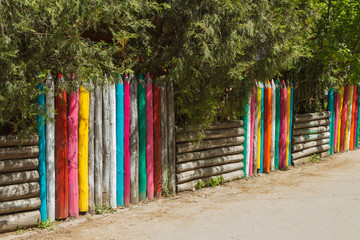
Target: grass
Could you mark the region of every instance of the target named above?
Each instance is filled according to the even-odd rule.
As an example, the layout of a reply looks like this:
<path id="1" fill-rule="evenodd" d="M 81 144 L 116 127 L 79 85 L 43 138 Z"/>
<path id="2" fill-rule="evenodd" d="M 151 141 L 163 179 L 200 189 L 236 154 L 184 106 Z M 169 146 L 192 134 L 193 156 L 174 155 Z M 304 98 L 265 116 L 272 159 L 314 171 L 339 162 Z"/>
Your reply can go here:
<path id="1" fill-rule="evenodd" d="M 42 222 L 39 218 L 37 222 L 37 227 L 43 229 L 49 230 L 53 230 L 53 224 L 48 217 L 47 220 L 42 220 Z"/>
<path id="2" fill-rule="evenodd" d="M 99 214 L 104 215 L 109 213 L 113 214 L 113 213 L 117 212 L 117 210 L 110 207 L 103 207 L 95 206 L 95 213 L 99 215 Z"/>

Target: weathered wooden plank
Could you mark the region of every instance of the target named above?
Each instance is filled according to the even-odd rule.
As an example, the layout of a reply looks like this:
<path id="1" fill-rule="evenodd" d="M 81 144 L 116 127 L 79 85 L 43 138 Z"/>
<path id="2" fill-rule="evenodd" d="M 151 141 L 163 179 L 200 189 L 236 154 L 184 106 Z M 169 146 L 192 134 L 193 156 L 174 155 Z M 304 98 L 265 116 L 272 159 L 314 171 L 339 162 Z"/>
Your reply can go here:
<path id="1" fill-rule="evenodd" d="M 306 163 L 310 162 L 310 157 L 312 156 L 308 156 L 306 157 L 301 158 L 293 160 L 292 159 L 292 164 L 293 166 L 297 166 L 302 164 L 306 164 Z M 321 157 L 319 158 L 324 158 L 330 156 L 330 154 L 328 150 L 327 150 L 324 152 L 323 152 L 317 154 Z"/>
<path id="2" fill-rule="evenodd" d="M 37 182 L 39 179 L 39 174 L 37 170 L 32 170 L 34 171 L 23 171 L 19 172 L 3 173 L 0 174 L 0 186 L 7 185 L 22 183 L 33 182 Z"/>
<path id="3" fill-rule="evenodd" d="M 33 197 L 35 198 L 31 198 L 16 200 L 12 201 L 0 202 L 0 214 L 5 214 L 19 212 L 32 210 L 39 209 L 40 207 L 41 201 L 39 197 Z"/>
<path id="4" fill-rule="evenodd" d="M 315 153 L 323 152 L 330 149 L 330 145 L 329 144 L 325 144 L 323 145 L 322 145 L 306 149 L 303 150 L 295 153 L 292 153 L 292 160 L 298 159 L 304 157 L 309 156 Z"/>
<path id="5" fill-rule="evenodd" d="M 223 156 L 207 159 L 186 162 L 182 163 L 178 163 L 176 166 L 177 170 L 177 173 L 179 173 L 204 167 L 214 166 L 231 163 L 237 162 L 241 162 L 244 158 L 245 157 L 241 154 L 234 154 L 236 155 L 231 155 Z"/>
<path id="6" fill-rule="evenodd" d="M 320 139 L 315 141 L 311 141 L 309 142 L 296 144 L 292 145 L 292 152 L 296 152 L 304 149 L 321 145 L 331 142 L 330 141 L 329 137 L 324 139 Z"/>
<path id="7" fill-rule="evenodd" d="M 14 231 L 20 226 L 21 228 L 30 227 L 36 226 L 37 222 L 37 221 L 41 216 L 40 217 L 40 213 L 39 209 L 34 211 L 5 215 L 1 216 L 0 221 L 0 233 L 6 232 L 9 231 Z"/>
<path id="8" fill-rule="evenodd" d="M 212 176 L 221 174 L 225 173 L 242 169 L 244 165 L 243 162 L 236 162 L 238 163 L 233 163 L 216 166 L 197 169 L 179 173 L 176 175 L 177 181 L 178 184 L 186 182 L 195 179 L 197 179 Z"/>
<path id="9" fill-rule="evenodd" d="M 176 155 L 176 159 L 177 163 L 195 160 L 216 157 L 220 156 L 229 155 L 240 153 L 244 150 L 244 148 L 241 144 L 241 146 L 237 146 L 227 147 L 218 148 L 202 151 L 186 153 L 178 154 Z"/>
<path id="10" fill-rule="evenodd" d="M 0 161 L 0 173 L 7 172 L 21 171 L 28 170 L 33 170 L 38 168 L 38 159 L 36 158 L 31 158 L 27 159 L 20 159 L 6 160 Z"/>
<path id="11" fill-rule="evenodd" d="M 102 183 L 103 161 L 103 145 L 102 124 L 103 126 L 102 119 L 102 92 L 99 86 L 98 86 L 95 91 L 95 116 L 94 120 L 95 128 L 95 150 L 94 173 L 94 193 L 95 205 L 98 206 L 102 206 Z"/>
<path id="12" fill-rule="evenodd" d="M 239 170 L 235 171 L 218 175 L 195 180 L 180 184 L 177 185 L 177 192 L 186 191 L 192 190 L 199 181 L 204 181 L 205 185 L 208 185 L 209 181 L 210 183 L 211 178 L 215 178 L 221 176 L 224 178 L 223 182 L 227 182 L 233 180 L 244 177 L 244 173 L 242 170 Z"/>
<path id="13" fill-rule="evenodd" d="M 295 115 L 294 118 L 294 123 L 307 122 L 309 121 L 322 119 L 329 118 L 331 116 L 331 112 L 329 111 L 323 111 L 325 112 L 309 113 L 299 115 Z"/>
<path id="14" fill-rule="evenodd" d="M 89 120 L 88 151 L 88 192 L 89 196 L 88 201 L 88 210 L 91 215 L 95 212 L 94 184 L 94 180 L 95 148 L 94 150 L 95 144 L 95 121 L 94 123 L 95 117 L 95 94 L 93 88 L 92 82 L 90 79 L 90 87 L 89 108 Z"/>
<path id="15" fill-rule="evenodd" d="M 131 183 L 130 192 L 130 203 L 139 203 L 139 142 L 138 119 L 138 96 L 137 81 L 134 75 L 131 73 L 130 80 L 130 185 Z"/>
<path id="16" fill-rule="evenodd" d="M 302 122 L 293 124 L 293 129 L 312 128 L 311 127 L 325 126 L 329 125 L 331 122 L 331 120 L 329 119 L 320 119 L 322 120 L 317 120 L 306 122 Z"/>
<path id="17" fill-rule="evenodd" d="M 319 153 L 320 158 L 324 158 L 330 156 L 330 155 L 329 151 L 327 151 Z"/>
<path id="18" fill-rule="evenodd" d="M 306 142 L 313 141 L 325 138 L 329 138 L 330 136 L 330 132 L 326 132 L 322 133 L 312 134 L 307 135 L 295 136 L 292 137 L 292 143 L 295 144 L 302 143 Z"/>
<path id="19" fill-rule="evenodd" d="M 30 146 L 37 145 L 39 140 L 38 136 L 37 135 L 26 137 L 28 138 L 21 138 L 16 135 L 8 135 L 6 136 L 0 136 L 0 147 L 20 146 Z"/>
<path id="20" fill-rule="evenodd" d="M 0 189 L 0 201 L 6 201 L 20 199 L 26 198 L 39 196 L 40 191 L 40 187 L 39 183 L 35 182 L 31 182 L 33 183 L 26 183 L 13 185 L 1 186 Z"/>
<path id="21" fill-rule="evenodd" d="M 168 112 L 168 154 L 169 176 L 169 182 L 170 190 L 174 195 L 176 192 L 176 166 L 175 168 L 176 162 L 176 146 L 175 125 L 175 117 L 174 96 L 173 85 L 171 82 L 168 86 L 167 92 Z"/>
<path id="22" fill-rule="evenodd" d="M 243 136 L 245 132 L 243 128 L 239 127 L 235 128 L 215 129 L 202 131 L 194 132 L 189 132 L 178 134 L 177 134 L 176 138 L 176 142 L 178 143 L 183 142 L 187 142 L 196 141 L 200 139 L 204 139 L 202 140 L 209 139 L 223 138 L 230 137 Z"/>
<path id="23" fill-rule="evenodd" d="M 245 142 L 243 141 L 246 139 L 242 136 L 238 137 L 233 137 L 217 139 L 205 140 L 199 143 L 195 142 L 179 143 L 176 145 L 177 151 L 177 153 L 181 153 L 190 152 L 209 149 L 217 148 L 221 147 L 230 146 L 240 145 Z"/>
<path id="24" fill-rule="evenodd" d="M 39 153 L 39 147 L 37 146 L 26 146 L 24 147 L 12 147 L 0 148 L 0 160 L 20 159 L 25 158 L 31 158 L 38 157 Z"/>
<path id="25" fill-rule="evenodd" d="M 105 75 L 105 79 L 106 83 L 103 87 L 103 123 L 102 127 L 103 135 L 103 158 L 102 181 L 102 206 L 107 207 L 111 206 L 110 205 L 110 169 L 111 155 L 110 150 L 111 152 L 110 139 L 110 109 L 109 88 L 109 84 L 107 83 L 107 79 Z"/>
<path id="26" fill-rule="evenodd" d="M 161 118 L 160 123 L 161 131 L 160 129 L 161 137 L 161 181 L 162 189 L 166 188 L 167 186 L 167 182 L 168 174 L 167 176 L 168 162 L 168 113 L 167 96 L 166 85 L 167 87 L 166 82 L 162 82 L 160 85 L 161 89 L 161 104 L 160 102 L 161 110 Z"/>
<path id="27" fill-rule="evenodd" d="M 48 90 L 46 94 L 46 111 L 47 115 L 46 122 L 46 182 L 47 194 L 46 198 L 47 202 L 47 215 L 50 221 L 53 222 L 55 221 L 55 120 L 54 122 L 55 116 L 54 112 L 55 108 L 55 100 L 54 93 L 55 89 L 54 82 L 50 70 L 47 77 L 46 84 Z"/>
<path id="28" fill-rule="evenodd" d="M 238 120 L 238 121 L 227 122 L 210 126 L 206 127 L 195 127 L 191 126 L 180 128 L 182 127 L 176 127 L 176 133 L 178 134 L 188 132 L 193 132 L 201 130 L 221 129 L 243 127 L 243 122 L 242 120 Z"/>
<path id="29" fill-rule="evenodd" d="M 330 130 L 330 126 L 320 126 L 318 127 L 306 128 L 300 129 L 296 129 L 292 131 L 293 136 L 296 136 L 308 134 L 314 134 L 324 132 L 329 132 Z"/>

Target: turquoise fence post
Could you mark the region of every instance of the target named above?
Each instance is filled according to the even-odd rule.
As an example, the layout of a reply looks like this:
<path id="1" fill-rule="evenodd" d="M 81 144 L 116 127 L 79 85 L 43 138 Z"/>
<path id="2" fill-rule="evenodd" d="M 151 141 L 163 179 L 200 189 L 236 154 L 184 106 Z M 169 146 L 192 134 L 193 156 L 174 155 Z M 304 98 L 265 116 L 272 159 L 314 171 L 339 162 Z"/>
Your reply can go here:
<path id="1" fill-rule="evenodd" d="M 243 165 L 244 178 L 247 177 L 246 172 L 246 167 L 247 145 L 247 130 L 248 132 L 247 126 L 248 118 L 247 114 L 248 110 L 248 105 L 246 102 L 244 109 L 245 107 L 245 116 L 242 117 L 243 122 L 244 136 L 244 140 L 245 138 L 243 145 L 244 149 L 242 155 L 243 153 L 244 158 L 243 159 Z"/>
<path id="2" fill-rule="evenodd" d="M 116 145 L 117 143 L 116 150 L 117 167 L 116 174 L 116 187 L 117 185 L 116 194 L 116 201 L 118 206 L 124 206 L 124 93 L 123 82 L 120 73 L 119 76 L 119 81 L 116 85 Z"/>
<path id="3" fill-rule="evenodd" d="M 40 94 L 37 97 L 37 102 L 40 106 L 41 112 L 37 116 L 37 120 L 39 140 L 38 147 L 39 145 L 39 164 L 38 168 L 39 174 L 40 196 L 41 203 L 40 206 L 41 221 L 47 221 L 47 196 L 46 173 L 46 153 L 45 120 L 44 116 L 45 112 L 45 101 L 44 88 L 43 83 L 40 83 L 37 88 L 40 90 Z"/>
<path id="4" fill-rule="evenodd" d="M 331 119 L 330 128 L 330 147 L 329 152 L 331 156 L 333 153 L 333 142 L 334 128 L 333 130 L 334 124 L 334 109 L 333 111 L 334 105 L 334 95 L 333 88 L 331 87 L 328 94 L 328 111 L 332 112 L 331 113 L 330 121 Z"/>
<path id="5" fill-rule="evenodd" d="M 262 173 L 263 171 L 263 158 L 264 140 L 264 85 L 261 81 L 260 85 L 261 83 L 261 139 L 260 162 L 260 171 L 258 172 Z"/>
<path id="6" fill-rule="evenodd" d="M 280 92 L 280 88 L 278 80 L 276 80 L 276 120 L 275 118 L 276 123 L 275 142 L 275 169 L 279 170 L 279 149 L 280 131 Z"/>

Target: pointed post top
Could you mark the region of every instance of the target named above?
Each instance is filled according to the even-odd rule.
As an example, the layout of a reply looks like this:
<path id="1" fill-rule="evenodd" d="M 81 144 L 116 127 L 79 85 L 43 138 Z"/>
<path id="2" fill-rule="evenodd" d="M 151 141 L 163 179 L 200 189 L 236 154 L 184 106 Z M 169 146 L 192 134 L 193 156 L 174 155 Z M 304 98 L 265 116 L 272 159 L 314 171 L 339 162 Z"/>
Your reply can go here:
<path id="1" fill-rule="evenodd" d="M 145 78 L 146 79 L 150 79 L 150 76 L 148 71 Z"/>
<path id="2" fill-rule="evenodd" d="M 75 79 L 75 75 L 76 74 L 72 73 L 71 78 L 71 80 L 74 80 Z"/>
<path id="3" fill-rule="evenodd" d="M 63 76 L 61 72 L 59 70 L 58 72 L 58 78 L 61 78 L 59 79 L 63 78 Z"/>
<path id="4" fill-rule="evenodd" d="M 142 80 L 144 80 L 142 73 L 139 74 L 139 79 Z"/>
<path id="5" fill-rule="evenodd" d="M 128 76 L 126 72 L 125 73 L 124 75 L 126 79 Z"/>

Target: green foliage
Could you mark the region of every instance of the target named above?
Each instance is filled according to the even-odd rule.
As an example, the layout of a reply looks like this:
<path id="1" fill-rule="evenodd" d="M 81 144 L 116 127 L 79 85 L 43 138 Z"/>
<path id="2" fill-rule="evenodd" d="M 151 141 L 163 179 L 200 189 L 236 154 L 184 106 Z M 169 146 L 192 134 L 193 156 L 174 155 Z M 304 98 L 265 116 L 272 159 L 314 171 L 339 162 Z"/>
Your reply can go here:
<path id="1" fill-rule="evenodd" d="M 205 182 L 201 180 L 202 181 L 198 181 L 195 186 L 195 189 L 198 190 L 202 189 L 205 185 Z"/>
<path id="2" fill-rule="evenodd" d="M 48 217 L 47 220 L 42 220 L 42 222 L 39 218 L 37 221 L 37 227 L 40 228 L 48 230 L 53 230 L 53 224 Z"/>
<path id="3" fill-rule="evenodd" d="M 110 213 L 112 214 L 116 212 L 117 212 L 117 210 L 110 207 L 107 207 L 95 206 L 95 213 L 99 215 L 101 215 L 99 214 L 103 215 Z"/>
<path id="4" fill-rule="evenodd" d="M 296 80 L 298 85 L 296 109 L 297 113 L 313 112 L 325 110 L 326 97 L 324 91 L 331 86 L 338 90 L 340 86 L 350 83 L 356 83 L 359 81 L 360 67 L 360 34 L 360 27 L 359 23 L 360 19 L 360 2 L 351 0 L 317 0 L 312 2 L 312 8 L 318 9 L 319 15 L 311 31 L 311 39 L 307 42 L 308 56 L 301 58 L 295 66 L 293 70 L 284 74 L 290 79 Z"/>
<path id="5" fill-rule="evenodd" d="M 309 157 L 309 161 L 313 163 L 318 163 L 321 159 L 319 155 L 318 154 L 314 154 Z"/>
<path id="6" fill-rule="evenodd" d="M 170 0 L 164 2 L 171 6 L 153 18 L 154 29 L 151 40 L 153 44 L 152 51 L 144 61 L 144 67 L 156 72 L 165 74 L 167 79 L 175 83 L 176 93 L 177 124 L 208 125 L 217 121 L 239 119 L 242 113 L 245 100 L 255 80 L 263 80 L 277 75 L 281 71 L 290 68 L 299 57 L 306 56 L 304 45 L 308 37 L 309 26 L 313 23 L 313 11 L 305 0 L 292 1 L 288 0 L 271 1 L 267 0 L 249 1 L 245 0 L 229 1 L 207 0 L 196 1 Z"/>
<path id="7" fill-rule="evenodd" d="M 213 187 L 213 188 L 221 184 L 224 180 L 225 179 L 221 176 L 217 177 L 214 177 L 210 178 L 210 182 L 208 184 L 209 187 Z"/>
<path id="8" fill-rule="evenodd" d="M 88 82 L 90 78 L 99 84 L 104 83 L 104 74 L 112 75 L 131 70 L 144 50 L 143 46 L 148 46 L 149 37 L 147 31 L 153 24 L 143 16 L 147 14 L 156 14 L 162 7 L 154 1 L 138 0 L 121 1 L 81 0 L 51 0 L 47 1 L 39 0 L 26 1 L 20 0 L 0 1 L 0 73 L 0 132 L 4 133 L 19 132 L 19 130 L 35 131 L 36 125 L 35 117 L 39 109 L 34 99 L 38 95 L 37 86 L 49 70 L 54 74 L 60 70 L 63 74 L 66 81 L 60 88 L 71 90 L 79 83 Z M 74 72 L 76 77 L 75 81 L 70 81 L 70 76 Z M 36 77 L 37 73 L 42 73 L 41 77 Z M 101 37 L 105 41 L 100 41 Z"/>
<path id="9" fill-rule="evenodd" d="M 15 234 L 20 235 L 21 235 L 25 232 L 23 231 L 24 229 L 19 225 L 21 224 L 18 224 L 17 229 L 17 233 Z"/>

